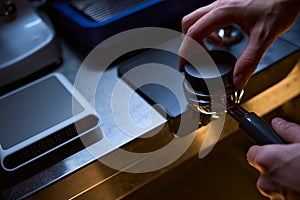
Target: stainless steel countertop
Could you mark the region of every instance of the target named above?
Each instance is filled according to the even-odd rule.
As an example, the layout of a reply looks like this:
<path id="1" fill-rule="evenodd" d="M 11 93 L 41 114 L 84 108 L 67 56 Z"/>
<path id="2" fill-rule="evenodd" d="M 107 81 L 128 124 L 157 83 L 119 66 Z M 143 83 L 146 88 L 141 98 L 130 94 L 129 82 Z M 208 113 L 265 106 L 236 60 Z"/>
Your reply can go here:
<path id="1" fill-rule="evenodd" d="M 120 199 L 130 194 L 155 180 L 174 169 L 179 167 L 190 159 L 198 156 L 199 150 L 202 144 L 204 138 L 207 131 L 207 127 L 203 127 L 194 132 L 195 137 L 192 143 L 185 153 L 176 161 L 164 168 L 152 172 L 142 173 L 129 173 L 115 170 L 98 161 L 91 163 L 52 185 L 45 189 L 31 196 L 29 199 L 54 199 L 58 198 L 67 199 L 93 199 L 97 198 L 106 199 Z M 298 86 L 300 82 L 300 62 L 283 81 L 249 100 L 242 105 L 247 109 L 253 111 L 262 116 L 270 112 L 274 109 L 288 101 L 300 95 L 300 90 Z M 168 129 L 165 128 L 151 140 L 145 141 L 141 139 L 134 140 L 123 147 L 125 149 L 134 151 L 152 149 L 154 145 L 159 145 L 173 138 Z M 149 160 L 159 163 L 161 159 L 165 159 L 169 156 L 161 154 L 157 158 L 157 155 L 153 155 L 136 160 L 123 169 L 133 168 L 133 169 L 141 167 Z M 229 117 L 226 121 L 220 140 L 220 141 L 238 132 L 238 127 L 235 121 Z M 123 155 L 116 151 L 105 155 L 103 159 L 113 159 L 117 160 Z"/>
<path id="2" fill-rule="evenodd" d="M 93 144 L 101 148 L 99 156 L 104 155 L 117 148 L 127 143 L 151 130 L 164 124 L 167 121 L 157 112 L 142 98 L 136 93 L 131 97 L 132 102 L 130 112 L 134 119 L 138 120 L 138 124 L 152 124 L 151 127 L 146 127 L 144 132 L 140 132 L 139 135 L 131 136 L 123 132 L 117 125 L 112 114 L 110 102 L 109 98 L 105 97 L 111 95 L 110 93 L 117 81 L 119 81 L 116 68 L 111 68 L 105 72 L 105 86 L 97 92 L 101 99 L 101 105 L 96 105 L 96 109 L 100 116 L 100 124 L 104 137 L 99 144 Z M 16 183 L 16 185 L 3 192 L 0 197 L 5 199 L 10 198 L 14 199 L 25 197 L 55 182 L 94 161 L 95 157 L 86 149 L 84 149 L 70 156 L 42 171 L 37 173 L 23 181 Z M 54 72 L 62 73 L 72 82 L 74 82 L 77 71 L 83 61 L 70 47 L 67 43 L 62 42 L 63 56 L 62 54 L 63 64 Z M 120 84 L 130 90 L 130 88 L 126 83 L 122 82 Z M 17 173 L 27 173 L 26 168 L 25 170 Z M 148 112 L 151 112 L 151 119 Z M 10 174 L 7 175 L 9 178 Z"/>

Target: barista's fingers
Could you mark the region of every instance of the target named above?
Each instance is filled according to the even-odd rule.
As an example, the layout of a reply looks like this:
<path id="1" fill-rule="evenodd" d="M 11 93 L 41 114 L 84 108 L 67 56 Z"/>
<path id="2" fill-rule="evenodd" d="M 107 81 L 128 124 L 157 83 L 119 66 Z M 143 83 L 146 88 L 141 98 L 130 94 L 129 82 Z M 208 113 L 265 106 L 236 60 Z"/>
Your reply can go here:
<path id="1" fill-rule="evenodd" d="M 191 46 L 191 39 L 192 39 L 199 42 L 205 49 L 206 47 L 203 42 L 203 39 L 208 36 L 212 33 L 216 31 L 219 27 L 223 27 L 228 25 L 234 22 L 235 18 L 236 17 L 230 18 L 226 17 L 227 10 L 216 8 L 212 11 L 207 13 L 207 14 L 203 16 L 194 23 L 189 27 L 178 51 L 179 59 L 179 70 L 181 70 L 181 72 L 185 62 L 183 58 L 189 57 L 191 52 L 195 52 Z"/>
<path id="2" fill-rule="evenodd" d="M 186 60 L 189 60 L 189 58 L 200 53 L 201 51 L 208 50 L 203 40 L 198 41 L 198 42 L 193 40 L 192 38 L 186 36 L 183 41 L 178 51 L 178 63 L 179 71 L 183 71 L 183 68 L 185 64 Z"/>
<path id="3" fill-rule="evenodd" d="M 287 157 L 288 153 L 288 149 L 286 145 L 276 144 L 272 144 L 274 145 L 267 145 L 261 146 L 255 145 L 251 147 L 248 151 L 247 155 L 247 159 L 250 165 L 251 165 L 261 172 L 263 174 L 270 175 L 274 175 L 281 166 L 280 165 L 286 161 L 289 157 Z"/>
<path id="4" fill-rule="evenodd" d="M 274 182 L 280 185 L 284 188 L 288 188 L 300 194 L 300 183 L 299 174 L 295 172 L 297 172 L 300 167 L 300 143 L 296 143 L 292 144 L 284 144 L 257 146 L 252 146 L 249 150 L 247 154 L 247 159 L 250 164 L 261 172 L 262 175 L 267 176 Z"/>
<path id="5" fill-rule="evenodd" d="M 244 88 L 250 78 L 257 67 L 263 55 L 267 48 L 267 46 L 265 42 L 258 36 L 257 35 L 259 34 L 251 34 L 249 38 L 247 45 L 238 59 L 235 66 L 233 77 L 233 81 L 235 86 L 240 89 Z"/>
<path id="6" fill-rule="evenodd" d="M 291 188 L 285 187 L 275 182 L 271 179 L 271 177 L 263 175 L 259 175 L 261 176 L 258 178 L 256 186 L 261 193 L 262 194 L 272 200 L 279 200 L 283 199 L 290 200 L 300 200 L 300 194 L 296 191 L 292 190 Z"/>
<path id="7" fill-rule="evenodd" d="M 274 118 L 272 121 L 272 126 L 277 133 L 286 141 L 289 143 L 295 143 L 300 142 L 300 125 L 294 123 L 288 122 L 283 119 L 279 118 Z"/>
<path id="8" fill-rule="evenodd" d="M 206 6 L 202 7 L 183 17 L 182 22 L 182 31 L 185 35 L 186 34 L 189 28 L 197 21 L 202 17 L 209 12 L 215 7 L 216 3 L 216 1 Z"/>
<path id="9" fill-rule="evenodd" d="M 211 33 L 211 34 L 207 36 L 207 39 L 214 43 L 215 44 L 219 46 L 221 46 L 223 42 L 223 39 L 215 32 Z"/>
<path id="10" fill-rule="evenodd" d="M 277 197 L 282 197 L 280 193 L 281 191 L 281 186 L 270 179 L 271 178 L 265 175 L 260 175 L 260 176 L 257 181 L 257 183 L 256 185 L 259 191 L 265 196 L 270 198 L 273 197 L 274 199 L 275 195 Z"/>

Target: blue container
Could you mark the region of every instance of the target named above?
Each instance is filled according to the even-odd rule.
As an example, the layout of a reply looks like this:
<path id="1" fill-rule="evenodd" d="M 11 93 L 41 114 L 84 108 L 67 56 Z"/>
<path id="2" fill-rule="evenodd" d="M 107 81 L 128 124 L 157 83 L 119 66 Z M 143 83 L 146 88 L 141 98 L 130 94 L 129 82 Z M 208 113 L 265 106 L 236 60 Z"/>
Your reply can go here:
<path id="1" fill-rule="evenodd" d="M 173 19 L 183 16 L 184 14 L 201 6 L 206 5 L 213 0 L 203 0 L 205 1 L 193 0 L 186 1 L 180 0 L 131 0 L 127 1 L 121 0 L 74 0 L 72 1 L 55 2 L 54 7 L 54 15 L 59 26 L 70 34 L 72 34 L 80 44 L 88 48 L 92 48 L 108 37 L 125 30 L 139 27 L 154 26 L 159 26 L 165 24 Z"/>

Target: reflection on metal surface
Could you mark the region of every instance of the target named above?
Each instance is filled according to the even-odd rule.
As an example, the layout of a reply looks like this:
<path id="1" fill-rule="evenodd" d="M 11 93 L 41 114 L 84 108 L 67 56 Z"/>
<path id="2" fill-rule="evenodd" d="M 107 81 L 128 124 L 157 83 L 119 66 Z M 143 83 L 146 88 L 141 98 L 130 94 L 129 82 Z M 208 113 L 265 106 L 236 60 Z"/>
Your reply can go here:
<path id="1" fill-rule="evenodd" d="M 222 39 L 223 41 L 222 45 L 227 46 L 233 45 L 241 41 L 242 40 L 244 35 L 240 28 L 236 25 L 229 25 L 228 26 L 221 28 L 217 33 Z"/>
<path id="2" fill-rule="evenodd" d="M 27 29 L 37 25 L 40 23 L 41 23 L 42 20 L 41 19 L 37 19 L 24 25 L 25 29 Z"/>

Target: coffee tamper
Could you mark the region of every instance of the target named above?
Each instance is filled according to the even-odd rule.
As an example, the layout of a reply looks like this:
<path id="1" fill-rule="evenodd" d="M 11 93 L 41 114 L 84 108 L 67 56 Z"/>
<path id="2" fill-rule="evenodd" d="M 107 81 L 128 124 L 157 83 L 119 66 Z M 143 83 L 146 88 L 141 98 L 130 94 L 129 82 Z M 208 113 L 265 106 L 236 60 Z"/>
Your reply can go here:
<path id="1" fill-rule="evenodd" d="M 243 90 L 236 89 L 233 84 L 233 72 L 236 61 L 236 58 L 229 52 L 218 50 L 214 50 L 208 52 L 218 70 L 211 70 L 211 66 L 207 66 L 207 64 L 202 65 L 200 59 L 200 64 L 196 67 L 189 63 L 184 66 L 185 79 L 183 85 L 184 92 L 189 105 L 200 113 L 200 120 L 199 124 L 203 126 L 207 125 L 210 121 L 219 116 L 227 113 L 239 123 L 239 127 L 256 143 L 260 145 L 269 144 L 282 144 L 286 143 L 281 139 L 268 123 L 253 112 L 249 112 L 243 108 L 239 103 L 243 94 Z M 221 80 L 225 86 L 220 90 L 215 90 L 207 86 L 207 84 L 215 84 L 213 83 Z M 211 110 L 213 106 L 215 110 Z"/>

